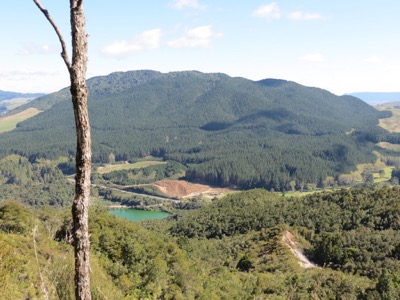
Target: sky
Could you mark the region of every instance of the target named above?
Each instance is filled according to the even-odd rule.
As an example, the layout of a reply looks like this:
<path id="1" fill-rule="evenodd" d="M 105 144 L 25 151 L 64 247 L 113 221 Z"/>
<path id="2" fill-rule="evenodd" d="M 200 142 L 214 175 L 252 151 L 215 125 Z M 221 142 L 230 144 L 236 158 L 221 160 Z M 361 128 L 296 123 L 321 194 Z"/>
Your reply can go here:
<path id="1" fill-rule="evenodd" d="M 151 69 L 163 72 L 194 70 L 205 72 L 218 72 L 254 80 L 273 78 L 294 81 L 304 85 L 322 88 L 338 95 L 354 92 L 400 92 L 400 0 L 278 0 L 274 1 L 242 0 L 156 0 L 148 1 L 116 0 L 110 1 L 84 0 L 89 46 L 88 78 L 120 71 Z M 0 35 L 2 42 L 0 49 L 0 90 L 19 92 L 53 92 L 69 86 L 69 75 L 60 55 L 61 49 L 55 32 L 43 15 L 31 0 L 0 1 Z M 69 0 L 41 0 L 41 4 L 49 11 L 61 30 L 67 43 L 70 45 Z"/>

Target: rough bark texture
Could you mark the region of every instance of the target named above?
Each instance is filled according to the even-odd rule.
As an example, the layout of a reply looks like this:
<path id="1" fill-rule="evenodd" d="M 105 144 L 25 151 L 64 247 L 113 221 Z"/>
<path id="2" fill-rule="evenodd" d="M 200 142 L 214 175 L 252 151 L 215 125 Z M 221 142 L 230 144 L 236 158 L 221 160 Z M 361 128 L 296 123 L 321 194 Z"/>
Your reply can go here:
<path id="1" fill-rule="evenodd" d="M 88 229 L 88 214 L 90 195 L 91 155 L 91 139 L 87 100 L 88 93 L 86 83 L 87 55 L 87 36 L 85 32 L 85 19 L 82 0 L 70 0 L 70 8 L 72 39 L 72 62 L 70 70 L 71 89 L 71 93 L 75 117 L 77 139 L 76 162 L 76 171 L 75 196 L 72 207 L 74 247 L 75 251 L 75 291 L 76 299 L 82 299 L 87 300 L 91 299 L 90 286 L 90 275 L 89 252 L 90 245 Z"/>
<path id="2" fill-rule="evenodd" d="M 39 0 L 32 0 L 42 12 L 53 27 L 60 41 L 62 49 L 61 55 L 66 65 L 70 75 L 71 87 L 70 89 L 72 98 L 75 119 L 77 139 L 76 162 L 75 195 L 72 207 L 73 227 L 73 239 L 75 254 L 75 293 L 76 299 L 83 300 L 91 300 L 90 285 L 90 272 L 89 255 L 90 245 L 88 229 L 88 213 L 90 196 L 91 156 L 91 140 L 87 101 L 88 93 L 86 82 L 87 58 L 87 36 L 85 32 L 85 18 L 83 6 L 83 0 L 70 0 L 70 17 L 72 40 L 72 62 L 70 62 L 67 53 L 66 45 L 60 31 L 46 9 L 40 4 Z"/>

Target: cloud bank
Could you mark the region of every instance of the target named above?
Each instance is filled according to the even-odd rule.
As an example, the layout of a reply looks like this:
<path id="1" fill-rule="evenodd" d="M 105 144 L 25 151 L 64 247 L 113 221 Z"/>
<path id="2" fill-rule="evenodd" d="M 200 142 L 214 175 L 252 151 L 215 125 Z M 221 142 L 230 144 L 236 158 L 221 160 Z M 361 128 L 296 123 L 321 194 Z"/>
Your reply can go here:
<path id="1" fill-rule="evenodd" d="M 161 39 L 162 33 L 161 29 L 154 29 L 152 30 L 145 31 L 130 40 L 125 40 L 117 41 L 103 48 L 102 52 L 107 55 L 117 57 L 127 56 L 127 55 L 144 50 L 155 49 L 159 48 Z"/>

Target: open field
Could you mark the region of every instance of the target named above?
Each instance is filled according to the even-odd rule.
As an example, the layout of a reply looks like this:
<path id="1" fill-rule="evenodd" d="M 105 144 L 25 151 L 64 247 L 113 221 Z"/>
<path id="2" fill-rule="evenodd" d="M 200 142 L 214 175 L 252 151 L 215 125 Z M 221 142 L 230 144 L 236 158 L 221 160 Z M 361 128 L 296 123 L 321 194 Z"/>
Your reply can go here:
<path id="1" fill-rule="evenodd" d="M 7 116 L 0 118 L 0 133 L 6 132 L 15 129 L 18 123 L 30 118 L 40 113 L 41 111 L 35 108 L 29 108 L 17 114 L 13 115 Z"/>
<path id="2" fill-rule="evenodd" d="M 400 145 L 388 143 L 389 142 L 381 142 L 377 144 L 379 147 L 390 150 L 398 152 L 400 152 Z"/>
<path id="3" fill-rule="evenodd" d="M 98 168 L 97 171 L 98 173 L 103 174 L 109 173 L 115 171 L 127 170 L 134 169 L 138 169 L 143 168 L 154 165 L 167 164 L 165 163 L 167 162 L 150 160 L 151 161 L 141 161 L 131 164 L 127 163 L 119 164 L 111 164 L 104 166 Z"/>
<path id="4" fill-rule="evenodd" d="M 378 106 L 380 107 L 375 107 L 379 110 L 388 110 L 392 112 L 392 117 L 379 120 L 379 126 L 391 132 L 400 132 L 400 108 L 396 107 L 386 106 Z"/>
<path id="5" fill-rule="evenodd" d="M 392 175 L 392 170 L 395 168 L 392 166 L 388 166 L 383 169 L 384 173 L 382 174 L 376 173 L 372 174 L 374 175 L 374 181 L 375 183 L 389 181 L 391 179 Z"/>

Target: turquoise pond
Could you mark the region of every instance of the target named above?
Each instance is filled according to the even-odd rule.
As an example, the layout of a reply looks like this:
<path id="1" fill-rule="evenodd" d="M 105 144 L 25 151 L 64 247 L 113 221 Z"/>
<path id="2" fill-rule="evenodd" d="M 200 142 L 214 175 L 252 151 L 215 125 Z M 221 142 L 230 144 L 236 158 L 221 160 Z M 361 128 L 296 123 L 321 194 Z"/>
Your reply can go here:
<path id="1" fill-rule="evenodd" d="M 162 211 L 148 211 L 144 210 L 126 209 L 113 209 L 109 211 L 115 215 L 119 217 L 127 219 L 131 221 L 155 220 L 159 219 L 163 219 L 169 216 L 170 216 L 170 214 Z"/>

